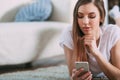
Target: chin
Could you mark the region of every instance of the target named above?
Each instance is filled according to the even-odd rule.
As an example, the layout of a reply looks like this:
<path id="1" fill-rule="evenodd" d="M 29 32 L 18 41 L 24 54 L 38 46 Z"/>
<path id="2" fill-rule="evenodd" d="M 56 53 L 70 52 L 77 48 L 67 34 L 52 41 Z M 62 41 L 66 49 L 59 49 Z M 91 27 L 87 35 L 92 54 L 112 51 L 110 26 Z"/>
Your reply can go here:
<path id="1" fill-rule="evenodd" d="M 88 35 L 92 34 L 92 32 L 91 32 L 87 32 L 83 34 Z"/>

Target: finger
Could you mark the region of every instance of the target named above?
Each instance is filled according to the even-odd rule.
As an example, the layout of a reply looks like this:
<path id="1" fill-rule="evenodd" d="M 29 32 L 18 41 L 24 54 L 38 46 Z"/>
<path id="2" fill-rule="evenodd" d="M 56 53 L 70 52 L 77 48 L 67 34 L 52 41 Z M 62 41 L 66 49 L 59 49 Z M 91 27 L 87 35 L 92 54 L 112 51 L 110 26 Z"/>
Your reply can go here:
<path id="1" fill-rule="evenodd" d="M 84 39 L 84 43 L 87 42 L 91 43 L 96 42 L 95 40 L 91 39 Z"/>
<path id="2" fill-rule="evenodd" d="M 84 43 L 87 43 L 85 42 L 89 43 L 93 42 L 93 40 L 84 40 Z"/>
<path id="3" fill-rule="evenodd" d="M 84 38 L 84 41 L 94 41 L 96 40 L 92 37 L 88 37 Z"/>
<path id="4" fill-rule="evenodd" d="M 90 40 L 92 41 L 96 40 L 92 37 L 86 37 L 85 36 L 84 41 Z"/>
<path id="5" fill-rule="evenodd" d="M 78 77 L 80 74 L 81 73 L 85 70 L 82 68 L 81 68 L 78 70 L 73 73 L 72 72 L 72 77 L 73 79 Z"/>
<path id="6" fill-rule="evenodd" d="M 79 37 L 79 40 L 84 40 L 84 35 L 83 37 Z"/>
<path id="7" fill-rule="evenodd" d="M 85 41 L 84 44 L 86 46 L 90 46 L 92 43 L 92 41 Z"/>
<path id="8" fill-rule="evenodd" d="M 72 73 L 74 73 L 78 70 L 74 69 L 73 68 Z"/>
<path id="9" fill-rule="evenodd" d="M 90 41 L 88 40 L 93 41 L 96 39 L 92 38 L 85 38 L 84 41 Z"/>
<path id="10" fill-rule="evenodd" d="M 83 36 L 87 37 L 94 37 L 94 35 L 90 34 L 86 35 Z"/>
<path id="11" fill-rule="evenodd" d="M 74 79 L 76 76 L 77 69 L 73 69 L 72 72 L 72 76 L 70 76 Z"/>
<path id="12" fill-rule="evenodd" d="M 92 35 L 86 35 L 83 37 L 95 37 Z"/>
<path id="13" fill-rule="evenodd" d="M 84 80 L 91 80 L 92 78 L 92 74 L 91 74 Z"/>
<path id="14" fill-rule="evenodd" d="M 95 40 L 95 37 L 93 36 L 84 36 L 84 40 L 85 39 Z"/>
<path id="15" fill-rule="evenodd" d="M 72 72 L 72 76 L 70 77 L 74 78 L 75 76 L 76 69 L 73 69 Z"/>
<path id="16" fill-rule="evenodd" d="M 82 79 L 88 80 L 90 78 L 88 78 L 91 74 L 91 72 L 88 72 L 86 73 L 82 76 L 79 78 L 81 79 L 84 80 Z"/>
<path id="17" fill-rule="evenodd" d="M 76 72 L 76 76 L 78 76 L 83 72 L 85 71 L 83 70 L 85 69 L 81 68 L 77 71 Z"/>

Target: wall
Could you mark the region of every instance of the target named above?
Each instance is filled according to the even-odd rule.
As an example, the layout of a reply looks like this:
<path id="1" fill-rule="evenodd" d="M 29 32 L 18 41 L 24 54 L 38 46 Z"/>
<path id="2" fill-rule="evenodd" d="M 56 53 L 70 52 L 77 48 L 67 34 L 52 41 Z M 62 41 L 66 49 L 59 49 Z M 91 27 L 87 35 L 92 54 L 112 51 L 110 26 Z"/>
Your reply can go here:
<path id="1" fill-rule="evenodd" d="M 10 22 L 14 21 L 15 16 L 19 9 L 24 5 L 30 2 L 34 1 L 36 0 L 0 0 L 0 11 L 1 9 L 0 16 L 0 22 Z M 70 16 L 71 12 L 70 13 L 71 6 L 70 8 L 71 4 L 71 1 L 69 0 L 63 0 L 65 1 L 61 0 L 51 0 L 53 4 L 53 11 L 52 16 L 50 20 L 57 21 L 70 22 L 70 18 L 71 20 Z"/>
<path id="2" fill-rule="evenodd" d="M 0 0 L 0 11 L 1 9 L 0 14 L 0 22 L 11 22 L 11 20 L 14 20 L 15 15 L 19 8 L 30 1 L 32 0 Z M 8 14 L 9 14 L 9 15 L 8 16 Z"/>

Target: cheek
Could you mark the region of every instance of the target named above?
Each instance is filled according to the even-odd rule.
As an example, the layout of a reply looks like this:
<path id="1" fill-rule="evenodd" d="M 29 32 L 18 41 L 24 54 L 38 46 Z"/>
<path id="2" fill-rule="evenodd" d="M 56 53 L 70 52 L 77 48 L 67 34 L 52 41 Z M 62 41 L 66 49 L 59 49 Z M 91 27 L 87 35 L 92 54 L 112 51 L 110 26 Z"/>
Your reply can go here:
<path id="1" fill-rule="evenodd" d="M 82 26 L 83 23 L 81 22 L 83 21 L 78 19 L 78 25 L 81 26 Z"/>
<path id="2" fill-rule="evenodd" d="M 99 26 L 100 22 L 100 20 L 98 19 L 91 21 L 91 25 Z"/>

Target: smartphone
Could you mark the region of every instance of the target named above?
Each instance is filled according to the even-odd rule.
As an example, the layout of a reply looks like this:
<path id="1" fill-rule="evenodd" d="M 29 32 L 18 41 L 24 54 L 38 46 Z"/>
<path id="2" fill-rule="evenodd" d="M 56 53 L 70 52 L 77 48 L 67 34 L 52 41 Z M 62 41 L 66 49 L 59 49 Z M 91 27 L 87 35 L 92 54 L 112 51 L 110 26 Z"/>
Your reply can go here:
<path id="1" fill-rule="evenodd" d="M 88 62 L 75 62 L 75 66 L 77 70 L 81 68 L 84 68 L 84 72 L 88 72 L 89 70 L 89 66 Z"/>

